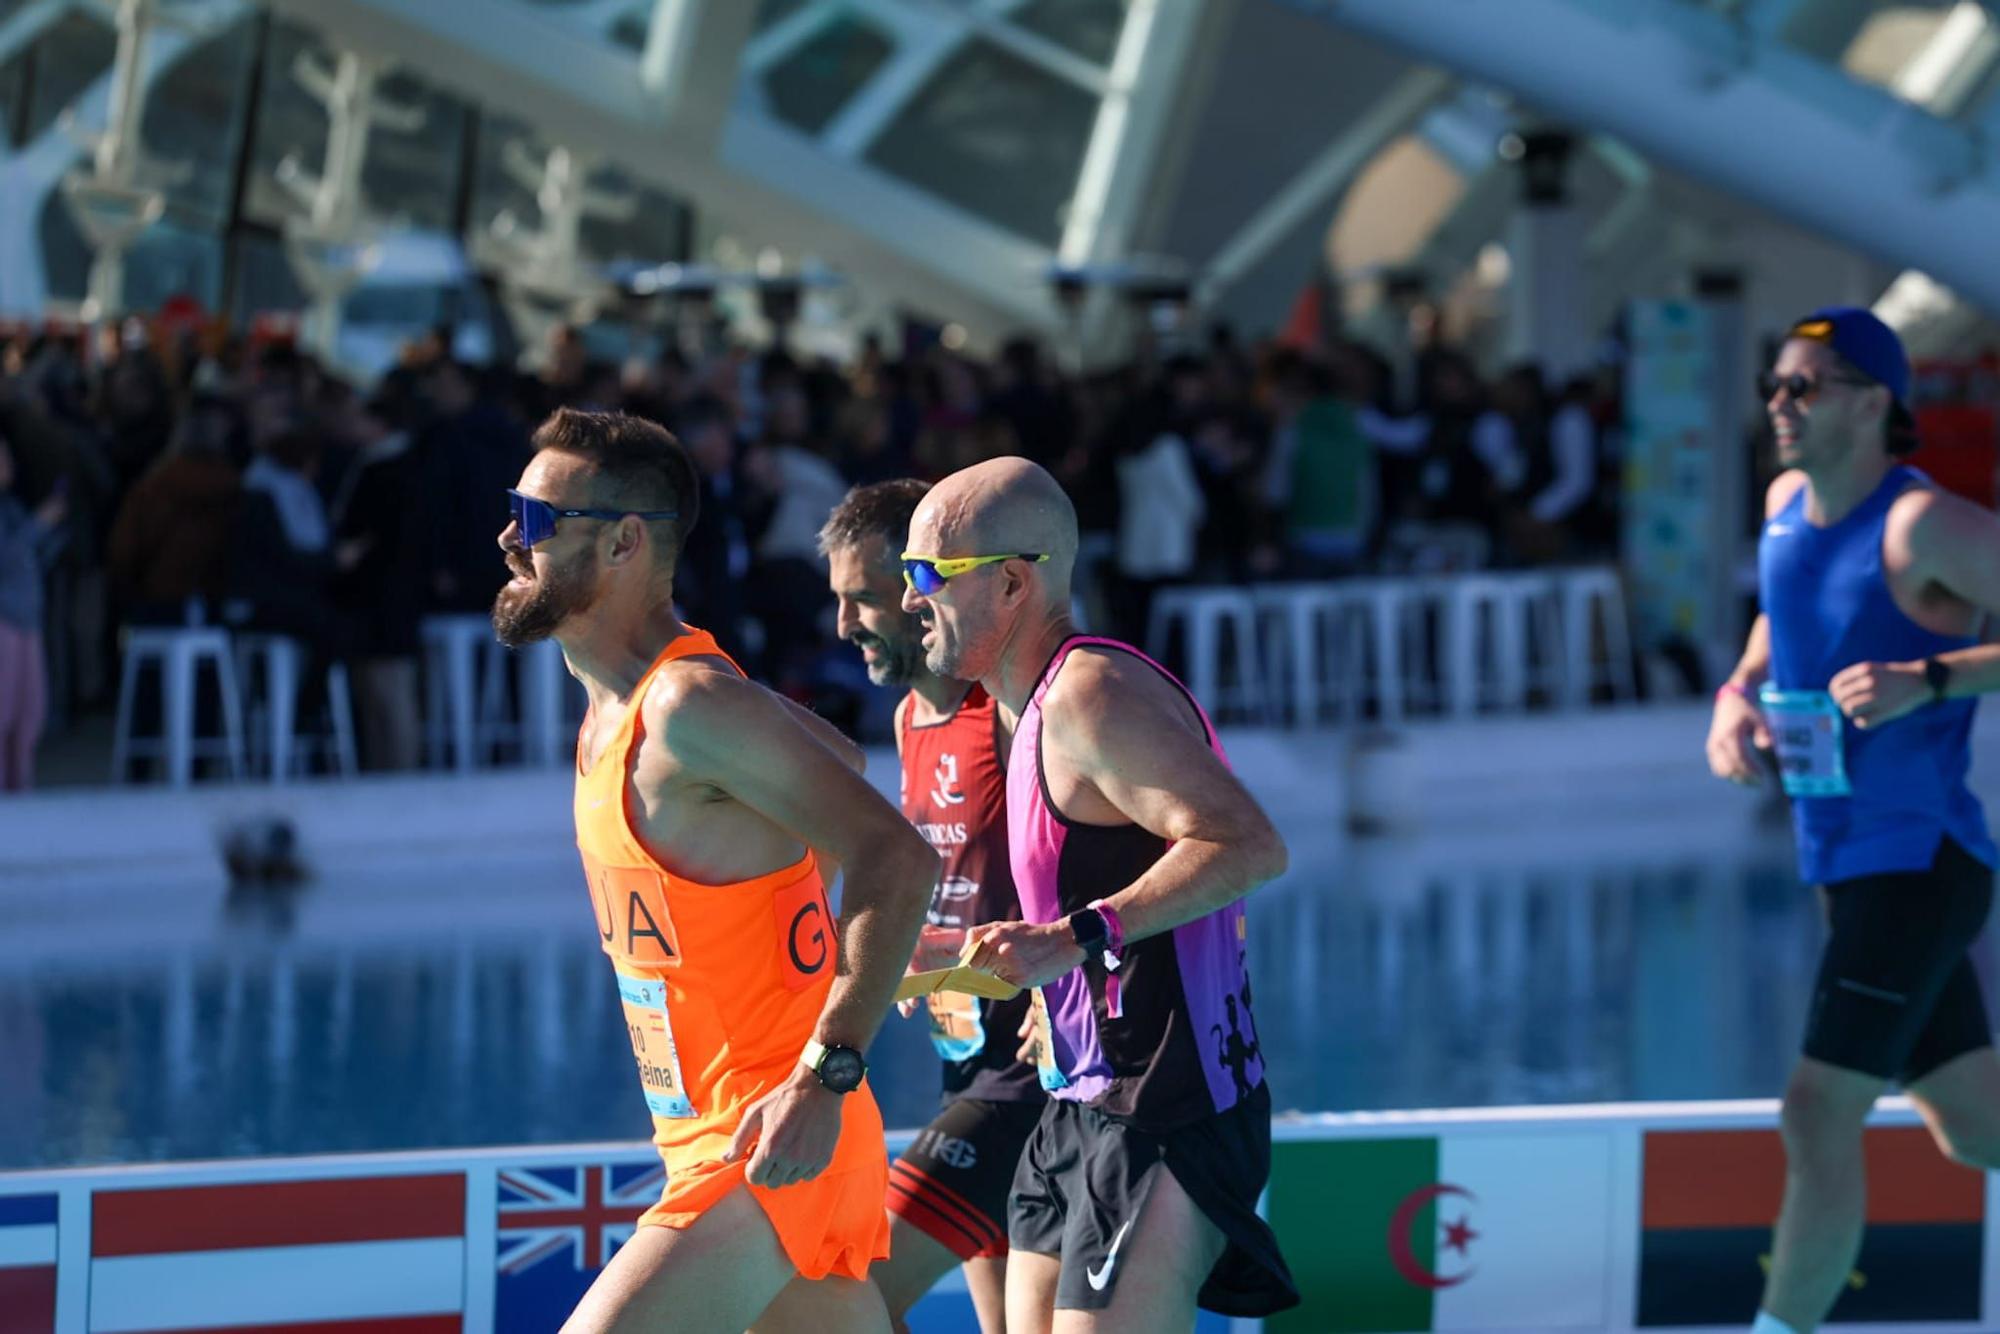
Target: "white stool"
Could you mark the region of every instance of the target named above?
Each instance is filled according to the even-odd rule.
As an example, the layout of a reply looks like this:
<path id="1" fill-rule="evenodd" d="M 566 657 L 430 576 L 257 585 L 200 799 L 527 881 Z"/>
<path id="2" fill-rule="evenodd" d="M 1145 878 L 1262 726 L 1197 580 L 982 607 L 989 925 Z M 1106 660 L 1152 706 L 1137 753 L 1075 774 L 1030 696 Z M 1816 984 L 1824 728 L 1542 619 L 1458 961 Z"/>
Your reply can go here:
<path id="1" fill-rule="evenodd" d="M 1638 699 L 1629 628 L 1618 570 L 1610 566 L 1567 569 L 1556 575 L 1560 593 L 1564 659 L 1563 682 L 1564 702 L 1571 707 L 1587 707 L 1598 684 L 1607 686 L 1614 701 Z M 1593 631 L 1602 627 L 1604 654 L 1601 670 L 1596 657 Z"/>
<path id="2" fill-rule="evenodd" d="M 125 782 L 129 761 L 136 756 L 165 756 L 168 782 L 177 788 L 191 784 L 196 753 L 221 754 L 227 761 L 231 778 L 239 781 L 245 773 L 241 705 L 229 631 L 219 627 L 128 627 L 124 632 L 124 650 L 112 760 L 112 782 Z M 157 667 L 161 675 L 161 737 L 135 738 L 132 732 L 139 673 L 149 664 Z M 224 735 L 220 742 L 198 740 L 195 734 L 197 673 L 205 662 L 213 668 L 219 689 Z"/>
<path id="3" fill-rule="evenodd" d="M 475 613 L 426 616 L 420 628 L 425 651 L 425 725 L 427 762 L 441 767 L 448 745 L 455 768 L 466 773 L 476 767 L 478 757 L 489 753 L 500 728 L 501 697 L 505 687 L 506 650 L 497 643 L 489 617 Z"/>
<path id="4" fill-rule="evenodd" d="M 1248 590 L 1230 587 L 1165 588 L 1156 593 L 1149 615 L 1147 652 L 1161 660 L 1170 630 L 1177 623 L 1181 626 L 1186 652 L 1188 686 L 1199 702 L 1217 716 L 1232 708 L 1259 722 L 1265 717 L 1266 706 L 1258 648 L 1257 601 Z M 1221 681 L 1221 632 L 1226 625 L 1231 631 L 1235 690 L 1225 693 Z"/>
<path id="5" fill-rule="evenodd" d="M 252 719 L 250 748 L 253 767 L 263 767 L 272 781 L 281 783 L 293 776 L 297 697 L 306 657 L 305 645 L 287 636 L 252 633 L 236 635 L 239 676 L 247 688 Z M 350 687 L 346 666 L 336 661 L 328 666 L 325 683 L 330 720 L 333 766 L 339 773 L 350 776 L 358 771 Z"/>
<path id="6" fill-rule="evenodd" d="M 1343 709 L 1350 702 L 1344 688 L 1350 673 L 1343 671 L 1345 660 L 1329 663 L 1327 649 L 1329 632 L 1341 626 L 1350 602 L 1341 583 L 1259 584 L 1252 593 L 1267 625 L 1276 630 L 1281 647 L 1266 653 L 1275 677 L 1278 662 L 1286 665 L 1290 720 L 1294 727 L 1316 726 L 1330 701 Z M 1270 686 L 1270 706 L 1276 711 L 1279 695 L 1274 679 Z"/>
<path id="7" fill-rule="evenodd" d="M 1368 691 L 1375 703 L 1377 720 L 1386 726 L 1403 723 L 1421 686 L 1417 669 L 1422 655 L 1408 653 L 1410 631 L 1422 629 L 1419 618 L 1437 598 L 1430 580 L 1406 577 L 1351 579 L 1342 586 L 1348 604 L 1345 616 L 1347 657 L 1357 699 L 1363 697 L 1361 665 L 1366 662 Z"/>
<path id="8" fill-rule="evenodd" d="M 1452 713 L 1464 717 L 1477 713 L 1485 695 L 1481 685 L 1490 684 L 1495 703 L 1504 711 L 1524 710 L 1531 685 L 1545 685 L 1560 672 L 1555 580 L 1549 575 L 1517 574 L 1457 575 L 1448 580 L 1445 656 L 1447 667 L 1445 691 Z M 1543 653 L 1543 670 L 1537 674 L 1532 656 L 1537 638 Z"/>

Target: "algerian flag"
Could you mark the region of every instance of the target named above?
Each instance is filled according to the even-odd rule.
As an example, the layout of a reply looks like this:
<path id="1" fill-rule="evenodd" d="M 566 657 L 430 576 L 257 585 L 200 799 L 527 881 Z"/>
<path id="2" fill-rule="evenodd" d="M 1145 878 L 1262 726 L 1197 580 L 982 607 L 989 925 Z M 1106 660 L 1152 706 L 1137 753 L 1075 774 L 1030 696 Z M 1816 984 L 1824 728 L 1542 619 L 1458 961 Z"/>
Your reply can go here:
<path id="1" fill-rule="evenodd" d="M 1300 1308 L 1266 1320 L 1271 1334 L 1385 1334 L 1429 1330 L 1599 1330 L 1609 1323 L 1610 1137 L 1568 1133 L 1543 1135 L 1456 1134 L 1438 1138 L 1279 1142 L 1276 1146 L 1267 1210 L 1304 1299 Z"/>

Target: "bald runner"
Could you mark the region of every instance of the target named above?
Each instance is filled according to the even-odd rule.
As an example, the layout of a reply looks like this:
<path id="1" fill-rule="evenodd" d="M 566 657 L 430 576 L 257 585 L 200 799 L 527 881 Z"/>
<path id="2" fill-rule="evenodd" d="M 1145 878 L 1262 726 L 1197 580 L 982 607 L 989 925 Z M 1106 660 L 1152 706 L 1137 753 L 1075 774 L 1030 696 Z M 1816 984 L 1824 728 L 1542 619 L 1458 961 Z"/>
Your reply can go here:
<path id="1" fill-rule="evenodd" d="M 906 609 L 923 619 L 926 669 L 945 678 L 976 680 L 1018 719 L 1008 758 L 1009 855 L 1023 920 L 974 928 L 972 964 L 1031 990 L 1031 1024 L 1040 1080 L 1052 1097 L 1017 1169 L 1010 1200 L 1006 1316 L 1012 1334 L 1065 1330 L 1156 1332 L 1192 1329 L 1197 1305 L 1231 1316 L 1262 1317 L 1298 1303 L 1275 1237 L 1255 1209 L 1269 1172 L 1270 1105 L 1249 982 L 1243 897 L 1285 869 L 1286 849 L 1267 817 L 1233 775 L 1206 714 L 1178 680 L 1129 645 L 1079 634 L 1068 613 L 1078 534 L 1071 502 L 1047 472 L 1025 460 L 1005 457 L 952 475 L 929 492 L 913 516 L 904 560 Z"/>

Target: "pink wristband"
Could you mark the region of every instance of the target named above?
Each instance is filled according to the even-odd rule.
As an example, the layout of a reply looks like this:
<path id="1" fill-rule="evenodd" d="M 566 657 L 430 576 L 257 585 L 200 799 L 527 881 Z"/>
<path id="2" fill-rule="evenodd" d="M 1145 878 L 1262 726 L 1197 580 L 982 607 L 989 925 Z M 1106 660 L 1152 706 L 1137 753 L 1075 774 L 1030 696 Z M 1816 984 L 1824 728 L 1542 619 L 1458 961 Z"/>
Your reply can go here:
<path id="1" fill-rule="evenodd" d="M 1125 938 L 1121 920 L 1117 912 L 1106 901 L 1099 899 L 1086 906 L 1098 912 L 1106 923 L 1108 937 L 1105 952 L 1111 959 L 1107 961 L 1109 967 L 1116 968 L 1118 956 L 1122 955 Z"/>
<path id="2" fill-rule="evenodd" d="M 1716 697 L 1718 701 L 1723 694 L 1734 694 L 1754 706 L 1758 703 L 1755 695 L 1746 687 L 1733 681 L 1726 681 L 1716 690 Z"/>
<path id="3" fill-rule="evenodd" d="M 1123 1018 L 1122 987 L 1117 970 L 1120 966 L 1124 940 L 1122 921 L 1116 911 L 1101 899 L 1086 905 L 1099 913 L 1107 928 L 1107 940 L 1101 956 L 1106 967 L 1105 998 L 1107 1012 L 1110 1018 Z"/>

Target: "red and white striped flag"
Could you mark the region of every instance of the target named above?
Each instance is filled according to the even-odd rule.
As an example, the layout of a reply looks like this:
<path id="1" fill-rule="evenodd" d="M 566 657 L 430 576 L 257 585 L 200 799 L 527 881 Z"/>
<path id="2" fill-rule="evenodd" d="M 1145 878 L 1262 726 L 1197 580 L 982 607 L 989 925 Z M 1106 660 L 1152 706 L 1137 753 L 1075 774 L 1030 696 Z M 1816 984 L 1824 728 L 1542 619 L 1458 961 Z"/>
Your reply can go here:
<path id="1" fill-rule="evenodd" d="M 463 1173 L 394 1176 L 94 1192 L 88 1327 L 92 1334 L 200 1334 L 222 1330 L 242 1334 L 461 1334 L 465 1293 L 465 1178 Z"/>

